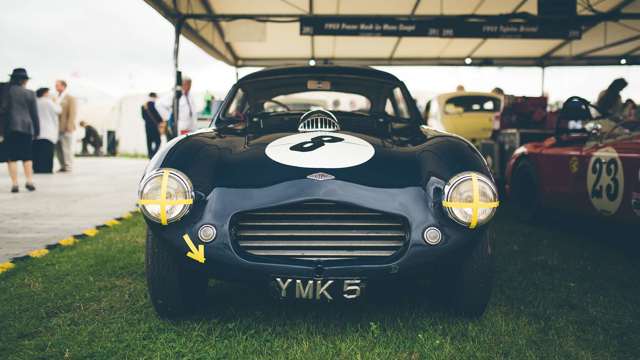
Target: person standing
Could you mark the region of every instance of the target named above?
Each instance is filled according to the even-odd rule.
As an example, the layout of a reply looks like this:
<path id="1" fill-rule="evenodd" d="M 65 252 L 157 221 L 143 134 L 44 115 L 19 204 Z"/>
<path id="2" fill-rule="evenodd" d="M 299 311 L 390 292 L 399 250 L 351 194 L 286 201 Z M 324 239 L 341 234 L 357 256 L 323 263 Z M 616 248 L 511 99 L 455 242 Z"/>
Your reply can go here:
<path id="1" fill-rule="evenodd" d="M 59 139 L 56 147 L 58 159 L 61 167 L 60 172 L 69 172 L 72 170 L 73 154 L 73 133 L 76 128 L 77 105 L 74 97 L 68 94 L 66 81 L 62 80 L 57 80 L 55 86 L 55 88 L 58 93 L 56 103 L 60 105 L 62 109 L 59 118 Z"/>
<path id="2" fill-rule="evenodd" d="M 8 168 L 12 184 L 11 193 L 19 193 L 18 178 L 17 161 L 22 161 L 24 174 L 26 178 L 26 188 L 30 191 L 36 191 L 33 181 L 32 155 L 33 145 L 33 139 L 39 135 L 39 122 L 36 99 L 34 92 L 25 88 L 27 82 L 29 78 L 24 68 L 15 68 L 10 76 L 10 83 L 8 92 L 9 102 L 9 107 L 8 120 L 6 126 L 5 141 Z"/>
<path id="3" fill-rule="evenodd" d="M 622 107 L 622 111 L 621 114 L 623 121 L 635 121 L 637 118 L 638 107 L 636 103 L 631 99 L 627 99 L 624 103 Z"/>
<path id="4" fill-rule="evenodd" d="M 604 90 L 599 93 L 596 105 L 597 109 L 604 115 L 611 116 L 620 116 L 623 105 L 620 93 L 628 84 L 624 78 L 617 78 Z"/>
<path id="5" fill-rule="evenodd" d="M 141 113 L 145 123 L 148 154 L 150 160 L 160 147 L 161 142 L 160 131 L 160 127 L 163 122 L 162 118 L 156 109 L 155 103 L 157 99 L 157 94 L 154 92 L 150 92 L 148 101 L 141 107 Z"/>
<path id="6" fill-rule="evenodd" d="M 53 173 L 53 168 L 54 148 L 58 140 L 59 134 L 59 115 L 62 111 L 61 107 L 52 100 L 49 94 L 49 88 L 41 88 L 36 91 L 38 115 L 40 122 L 40 133 L 34 144 L 34 158 L 33 167 L 35 173 Z"/>
<path id="7" fill-rule="evenodd" d="M 192 79 L 185 76 L 182 82 L 182 95 L 179 100 L 178 135 L 184 135 L 197 129 L 197 112 L 191 95 Z M 159 114 L 162 116 L 163 120 L 169 120 L 172 116 L 173 99 L 175 95 L 171 94 L 170 95 L 159 100 L 156 104 L 156 108 Z"/>

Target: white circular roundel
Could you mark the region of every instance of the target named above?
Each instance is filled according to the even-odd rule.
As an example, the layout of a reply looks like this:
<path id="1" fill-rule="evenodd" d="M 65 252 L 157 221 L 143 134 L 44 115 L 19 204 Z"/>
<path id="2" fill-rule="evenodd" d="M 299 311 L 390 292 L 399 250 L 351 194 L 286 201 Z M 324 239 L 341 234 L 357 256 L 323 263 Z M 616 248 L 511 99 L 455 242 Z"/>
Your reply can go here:
<path id="1" fill-rule="evenodd" d="M 587 170 L 587 192 L 593 206 L 601 213 L 605 215 L 611 215 L 615 214 L 619 207 L 623 196 L 624 188 L 624 175 L 622 162 L 614 148 L 610 147 L 606 147 L 599 150 L 592 155 Z"/>
<path id="2" fill-rule="evenodd" d="M 375 151 L 372 145 L 364 140 L 351 135 L 334 132 L 306 132 L 287 136 L 276 140 L 267 145 L 265 152 L 268 157 L 277 162 L 286 165 L 304 168 L 344 168 L 356 166 L 366 162 L 373 157 Z"/>

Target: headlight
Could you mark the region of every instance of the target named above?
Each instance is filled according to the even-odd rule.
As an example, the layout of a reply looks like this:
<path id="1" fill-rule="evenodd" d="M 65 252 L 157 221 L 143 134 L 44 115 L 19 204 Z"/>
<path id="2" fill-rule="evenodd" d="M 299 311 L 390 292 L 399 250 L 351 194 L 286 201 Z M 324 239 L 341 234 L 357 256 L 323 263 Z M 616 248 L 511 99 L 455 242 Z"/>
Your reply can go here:
<path id="1" fill-rule="evenodd" d="M 141 183 L 139 189 L 139 199 L 138 203 L 141 207 L 142 213 L 148 218 L 163 225 L 180 220 L 183 217 L 188 213 L 193 203 L 194 195 L 192 185 L 188 177 L 178 170 L 165 168 L 156 170 L 144 178 Z"/>
<path id="2" fill-rule="evenodd" d="M 444 200 L 442 204 L 450 218 L 463 226 L 467 226 L 472 229 L 478 226 L 487 223 L 493 216 L 498 206 L 497 195 L 496 189 L 492 181 L 482 174 L 474 172 L 463 172 L 451 178 L 444 188 Z"/>

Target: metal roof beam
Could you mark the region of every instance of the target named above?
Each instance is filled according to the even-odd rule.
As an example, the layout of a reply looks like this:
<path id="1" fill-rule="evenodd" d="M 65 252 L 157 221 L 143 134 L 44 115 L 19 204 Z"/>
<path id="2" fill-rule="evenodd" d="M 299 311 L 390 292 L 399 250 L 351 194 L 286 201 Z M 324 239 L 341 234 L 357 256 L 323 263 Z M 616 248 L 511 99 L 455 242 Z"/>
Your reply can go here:
<path id="1" fill-rule="evenodd" d="M 398 37 L 393 47 L 389 57 L 390 59 L 394 57 L 400 43 L 402 39 L 402 37 Z M 416 1 L 412 9 L 410 14 L 411 16 L 415 15 L 415 13 L 421 1 L 422 0 L 416 0 Z"/>
<path id="2" fill-rule="evenodd" d="M 402 20 L 445 20 L 449 19 L 482 20 L 490 21 L 491 20 L 528 20 L 532 19 L 544 21 L 562 20 L 566 21 L 566 18 L 533 15 L 533 14 L 519 12 L 521 13 L 513 13 L 489 15 L 378 15 L 348 14 L 331 15 L 321 14 L 312 15 L 317 18 L 327 18 L 334 19 L 360 17 L 375 19 L 382 19 L 392 18 Z M 231 21 L 246 19 L 244 20 L 253 20 L 261 22 L 299 22 L 301 16 L 309 16 L 306 14 L 218 14 L 211 15 L 204 13 L 193 13 L 189 14 L 183 14 L 184 18 L 202 20 Z M 603 14 L 585 15 L 581 15 L 570 18 L 577 23 L 594 25 L 603 21 L 632 20 L 640 20 L 640 13 L 623 13 L 611 11 Z"/>
<path id="3" fill-rule="evenodd" d="M 315 59 L 315 38 L 312 34 L 310 41 L 311 45 L 311 59 Z M 313 0 L 309 0 L 309 15 L 313 15 L 314 11 L 314 7 Z"/>
<path id="4" fill-rule="evenodd" d="M 182 27 L 184 33 L 188 33 L 192 40 L 204 50 L 210 54 L 229 64 L 233 65 L 233 60 L 221 52 L 213 46 L 189 25 L 185 22 Z M 180 12 L 176 12 L 168 6 L 162 1 L 148 1 L 146 2 L 154 8 L 175 26 L 181 16 Z M 201 14 L 205 16 L 210 16 L 207 14 Z"/>
<path id="5" fill-rule="evenodd" d="M 631 37 L 626 38 L 598 47 L 588 50 L 578 54 L 574 55 L 575 58 L 582 58 L 594 53 L 605 50 L 632 42 L 638 40 L 640 40 L 640 35 L 636 35 Z"/>
<path id="6" fill-rule="evenodd" d="M 619 15 L 617 16 L 624 15 L 621 13 L 622 9 L 633 2 L 633 0 L 624 0 L 610 10 L 606 13 L 599 16 L 606 15 L 608 16 Z M 568 39 L 555 46 L 541 56 L 545 59 L 550 57 L 559 50 L 573 41 L 572 39 Z M 599 24 L 601 22 L 594 22 L 586 25 L 583 29 L 583 34 L 590 30 Z M 625 15 L 638 15 L 640 14 L 623 14 Z M 623 18 L 611 19 L 614 20 L 620 20 Z"/>
<path id="7" fill-rule="evenodd" d="M 230 44 L 225 40 L 225 36 L 224 31 L 220 25 L 218 21 L 212 21 L 214 27 L 224 43 L 227 50 L 230 54 L 234 63 L 237 64 L 238 58 L 235 52 Z M 215 14 L 208 0 L 201 0 L 203 6 L 206 10 L 209 15 L 214 16 Z"/>
<path id="8" fill-rule="evenodd" d="M 555 58 L 551 58 L 543 60 L 537 57 L 505 58 L 475 58 L 472 66 L 524 67 L 539 66 L 580 66 L 603 65 L 619 65 L 620 56 L 597 56 L 595 57 L 575 58 L 571 57 Z M 392 59 L 386 58 L 322 58 L 315 60 L 320 64 L 360 65 L 383 66 L 389 66 L 393 65 L 404 66 L 465 66 L 462 59 L 458 58 L 396 58 Z M 242 60 L 240 67 L 260 67 L 290 65 L 298 65 L 307 64 L 308 58 L 281 58 L 277 59 L 265 58 L 248 58 Z M 625 56 L 628 65 L 640 64 L 640 55 Z"/>
<path id="9" fill-rule="evenodd" d="M 488 38 L 485 38 L 477 44 L 471 51 L 467 56 L 468 58 L 472 58 L 475 53 L 486 43 L 487 39 Z M 512 14 L 518 12 L 518 10 L 529 0 L 521 0 L 512 11 Z M 477 9 L 473 11 L 477 11 Z"/>
<path id="10" fill-rule="evenodd" d="M 640 45 L 630 50 L 623 55 L 623 57 L 629 56 L 638 52 L 640 52 Z"/>

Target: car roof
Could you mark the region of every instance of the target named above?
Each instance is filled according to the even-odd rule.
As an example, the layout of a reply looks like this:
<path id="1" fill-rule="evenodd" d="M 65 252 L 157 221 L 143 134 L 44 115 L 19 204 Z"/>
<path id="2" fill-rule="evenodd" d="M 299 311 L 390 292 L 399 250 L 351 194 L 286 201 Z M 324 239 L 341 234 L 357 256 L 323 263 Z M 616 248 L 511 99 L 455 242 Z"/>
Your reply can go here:
<path id="1" fill-rule="evenodd" d="M 442 100 L 447 99 L 458 97 L 471 96 L 483 96 L 501 99 L 503 98 L 503 96 L 488 92 L 481 92 L 461 91 L 455 91 L 457 92 L 452 92 L 440 94 L 436 96 L 437 98 Z"/>
<path id="2" fill-rule="evenodd" d="M 372 78 L 392 82 L 401 82 L 398 78 L 389 73 L 368 67 L 345 66 L 327 65 L 318 65 L 316 66 L 293 66 L 273 67 L 264 69 L 247 75 L 240 79 L 238 83 L 263 79 L 274 77 L 285 76 L 305 75 L 312 76 L 347 75 Z"/>

